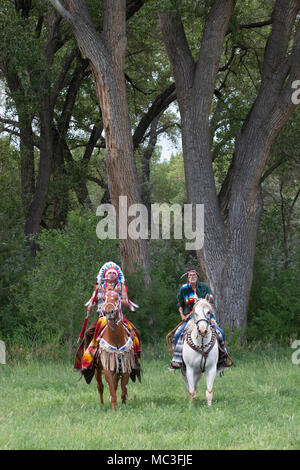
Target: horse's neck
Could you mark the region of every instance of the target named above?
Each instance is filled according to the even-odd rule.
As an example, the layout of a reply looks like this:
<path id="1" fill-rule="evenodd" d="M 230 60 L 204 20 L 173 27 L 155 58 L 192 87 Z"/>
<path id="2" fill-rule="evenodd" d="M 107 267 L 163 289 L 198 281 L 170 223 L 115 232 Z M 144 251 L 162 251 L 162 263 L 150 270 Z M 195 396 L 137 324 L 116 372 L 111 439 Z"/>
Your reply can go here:
<path id="1" fill-rule="evenodd" d="M 122 321 L 118 321 L 118 323 L 108 321 L 108 328 L 106 328 L 105 333 L 104 331 L 103 337 L 109 344 L 120 347 L 124 345 L 126 343 L 128 336 Z"/>

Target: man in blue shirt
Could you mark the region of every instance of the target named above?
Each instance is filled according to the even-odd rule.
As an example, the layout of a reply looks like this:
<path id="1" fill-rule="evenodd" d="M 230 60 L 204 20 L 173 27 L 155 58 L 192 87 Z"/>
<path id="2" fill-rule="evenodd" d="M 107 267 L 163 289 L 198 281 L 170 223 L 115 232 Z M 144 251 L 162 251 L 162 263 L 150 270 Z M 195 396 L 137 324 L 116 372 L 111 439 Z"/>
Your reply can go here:
<path id="1" fill-rule="evenodd" d="M 188 317 L 192 311 L 195 303 L 199 298 L 205 298 L 208 294 L 212 303 L 213 301 L 213 296 L 211 291 L 207 284 L 198 281 L 199 274 L 193 269 L 187 272 L 187 283 L 182 286 L 177 293 L 178 307 L 182 323 L 175 333 L 173 344 L 174 345 L 172 362 L 171 365 L 171 369 L 179 369 L 182 364 L 182 351 L 185 331 L 188 323 L 193 316 Z M 229 357 L 225 344 L 225 333 L 219 326 L 213 316 L 211 316 L 211 324 L 216 330 L 218 334 L 220 344 L 226 356 L 223 365 L 228 367 L 232 365 L 232 361 Z"/>

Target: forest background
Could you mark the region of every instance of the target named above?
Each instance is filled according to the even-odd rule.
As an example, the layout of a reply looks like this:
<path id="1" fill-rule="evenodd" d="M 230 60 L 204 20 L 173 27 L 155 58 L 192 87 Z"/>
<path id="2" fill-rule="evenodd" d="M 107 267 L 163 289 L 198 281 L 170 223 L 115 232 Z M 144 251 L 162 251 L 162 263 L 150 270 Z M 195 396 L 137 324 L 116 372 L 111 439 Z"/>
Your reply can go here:
<path id="1" fill-rule="evenodd" d="M 82 57 L 69 26 L 47 1 L 36 0 L 25 2 L 0 0 L 0 67 L 1 93 L 0 124 L 0 184 L 1 216 L 0 272 L 0 337 L 11 351 L 62 351 L 71 353 L 85 314 L 85 303 L 91 295 L 98 270 L 104 262 L 111 260 L 122 264 L 118 240 L 98 240 L 96 208 L 102 203 L 111 202 L 106 165 L 105 135 L 93 77 L 88 61 Z M 256 245 L 253 279 L 248 307 L 246 332 L 223 324 L 232 342 L 280 342 L 286 345 L 300 337 L 299 248 L 300 110 L 298 106 L 272 145 L 261 179 L 263 206 Z M 174 148 L 181 149 L 181 123 L 172 71 L 163 42 L 154 0 L 141 1 L 127 1 L 126 19 L 127 39 L 125 74 L 135 160 L 142 202 L 149 208 L 152 203 L 184 204 L 188 201 L 182 152 L 176 151 L 167 159 L 162 158 L 162 141 L 169 140 Z M 211 148 L 216 189 L 220 191 L 230 165 L 237 131 L 242 125 L 259 90 L 263 60 L 272 25 L 271 17 L 274 1 L 245 0 L 237 3 L 224 42 L 210 114 Z M 188 268 L 199 266 L 196 253 L 185 250 L 185 240 L 148 240 L 151 282 L 146 288 L 142 267 L 126 274 L 130 298 L 140 306 L 136 313 L 128 315 L 142 332 L 144 343 L 160 341 L 179 321 L 176 304 L 176 293 L 182 281 L 181 276 Z M 197 56 L 205 18 L 211 2 L 186 0 L 181 2 L 165 2 L 165 8 L 180 4 L 180 13 L 192 55 Z M 86 0 L 96 28 L 100 30 L 103 22 L 98 0 Z M 36 223 L 39 231 L 30 230 Z"/>

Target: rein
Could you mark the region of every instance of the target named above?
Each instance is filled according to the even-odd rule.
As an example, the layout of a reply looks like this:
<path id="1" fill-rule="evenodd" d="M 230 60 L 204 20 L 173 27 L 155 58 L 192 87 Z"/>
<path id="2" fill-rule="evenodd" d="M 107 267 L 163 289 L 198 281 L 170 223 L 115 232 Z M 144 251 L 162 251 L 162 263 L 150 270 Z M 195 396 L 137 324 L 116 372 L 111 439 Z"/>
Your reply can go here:
<path id="1" fill-rule="evenodd" d="M 199 330 L 198 325 L 200 322 L 206 322 L 208 326 L 210 324 L 209 320 L 206 319 L 206 318 L 202 318 L 197 321 L 195 323 L 196 326 L 199 334 L 202 336 L 202 335 Z"/>

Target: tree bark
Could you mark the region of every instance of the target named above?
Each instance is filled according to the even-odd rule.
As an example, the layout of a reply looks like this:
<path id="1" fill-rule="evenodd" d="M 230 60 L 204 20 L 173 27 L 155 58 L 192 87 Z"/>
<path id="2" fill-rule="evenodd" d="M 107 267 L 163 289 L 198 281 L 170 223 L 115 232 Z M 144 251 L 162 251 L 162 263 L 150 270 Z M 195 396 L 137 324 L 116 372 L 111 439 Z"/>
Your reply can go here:
<path id="1" fill-rule="evenodd" d="M 28 116 L 22 116 L 22 112 L 19 112 L 20 138 L 20 146 L 21 168 L 21 180 L 22 202 L 25 215 L 26 217 L 28 210 L 29 206 L 35 191 L 35 179 L 34 156 L 34 139 L 33 135 L 31 119 L 28 119 Z"/>
<path id="2" fill-rule="evenodd" d="M 34 148 L 34 138 L 32 128 L 32 123 L 33 117 L 26 109 L 19 96 L 23 94 L 24 90 L 19 76 L 18 75 L 12 62 L 5 52 L 2 52 L 0 59 L 0 68 L 7 81 L 8 86 L 14 98 L 18 114 L 18 123 L 20 131 L 20 146 L 21 168 L 21 181 L 22 203 L 25 215 L 26 215 L 35 190 Z"/>
<path id="3" fill-rule="evenodd" d="M 247 325 L 247 310 L 252 279 L 255 249 L 262 204 L 260 182 L 271 145 L 294 109 L 291 99 L 292 90 L 291 85 L 299 73 L 299 51 L 300 43 L 298 23 L 292 52 L 288 55 L 287 51 L 300 4 L 299 0 L 276 1 L 272 18 L 272 31 L 266 46 L 260 91 L 241 129 L 236 136 L 235 150 L 230 168 L 219 195 L 217 195 L 214 179 L 212 164 L 209 118 L 213 94 L 224 40 L 235 4 L 234 0 L 214 0 L 205 23 L 198 60 L 195 62 L 191 54 L 180 18 L 174 13 L 159 13 L 162 35 L 173 71 L 181 117 L 183 153 L 188 202 L 194 204 L 204 204 L 205 218 L 205 235 L 203 248 L 197 252 L 200 268 L 204 278 L 210 285 L 214 293 L 218 319 L 223 324 L 229 325 L 232 330 L 237 327 L 244 330 Z"/>
<path id="4" fill-rule="evenodd" d="M 117 217 L 117 228 L 119 224 L 119 196 L 127 196 L 127 206 L 140 202 L 140 198 L 134 156 L 124 71 L 125 63 L 126 39 L 126 0 L 103 1 L 103 30 L 100 35 L 95 29 L 86 4 L 85 0 L 66 0 L 66 10 L 59 1 L 50 0 L 53 5 L 70 24 L 79 47 L 84 58 L 88 59 L 95 81 L 97 93 L 101 109 L 106 141 L 106 158 L 110 197 L 115 209 Z M 142 266 L 146 272 L 149 271 L 149 260 L 146 240 L 134 240 L 129 237 L 120 240 L 120 247 L 123 269 L 129 271 L 133 271 L 136 263 Z M 137 8 L 143 2 L 130 2 Z"/>
<path id="5" fill-rule="evenodd" d="M 40 124 L 41 128 L 40 143 L 40 157 L 38 174 L 34 196 L 29 207 L 25 225 L 25 235 L 33 237 L 29 242 L 29 243 L 33 257 L 37 251 L 36 238 L 40 232 L 40 225 L 44 209 L 46 204 L 50 178 L 52 165 L 53 147 L 52 116 L 49 116 L 48 109 L 40 113 Z"/>

